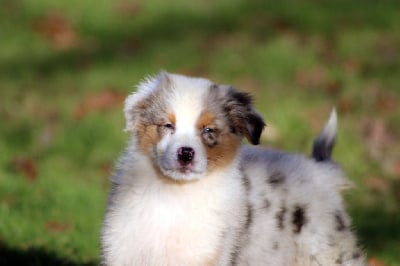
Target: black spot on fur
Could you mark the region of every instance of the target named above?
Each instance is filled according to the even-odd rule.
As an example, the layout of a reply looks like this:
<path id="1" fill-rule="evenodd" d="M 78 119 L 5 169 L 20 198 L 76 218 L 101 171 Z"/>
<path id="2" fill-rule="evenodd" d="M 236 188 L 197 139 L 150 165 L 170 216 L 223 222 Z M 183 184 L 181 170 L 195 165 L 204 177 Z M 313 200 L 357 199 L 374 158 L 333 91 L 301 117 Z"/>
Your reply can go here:
<path id="1" fill-rule="evenodd" d="M 306 211 L 305 207 L 297 206 L 296 206 L 294 211 L 292 215 L 292 223 L 294 227 L 293 228 L 293 232 L 297 234 L 298 234 L 301 232 L 302 228 L 307 222 Z"/>
<path id="2" fill-rule="evenodd" d="M 336 211 L 334 215 L 335 223 L 337 232 L 338 231 L 342 231 L 346 229 L 347 228 L 344 217 L 343 216 L 341 212 L 340 211 Z"/>
<path id="3" fill-rule="evenodd" d="M 271 205 L 270 201 L 268 200 L 270 199 L 265 198 L 264 200 L 263 207 L 264 209 L 268 209 Z"/>
<path id="4" fill-rule="evenodd" d="M 286 177 L 283 173 L 279 171 L 275 171 L 268 177 L 267 182 L 273 186 L 275 187 L 281 184 L 285 181 Z"/>
<path id="5" fill-rule="evenodd" d="M 279 211 L 276 213 L 275 217 L 277 221 L 277 225 L 278 229 L 283 230 L 284 230 L 284 223 L 285 215 L 287 211 L 286 207 L 282 205 Z"/>
<path id="6" fill-rule="evenodd" d="M 253 221 L 253 212 L 252 207 L 249 203 L 247 206 L 246 222 L 245 224 L 245 228 L 247 231 L 250 227 Z"/>

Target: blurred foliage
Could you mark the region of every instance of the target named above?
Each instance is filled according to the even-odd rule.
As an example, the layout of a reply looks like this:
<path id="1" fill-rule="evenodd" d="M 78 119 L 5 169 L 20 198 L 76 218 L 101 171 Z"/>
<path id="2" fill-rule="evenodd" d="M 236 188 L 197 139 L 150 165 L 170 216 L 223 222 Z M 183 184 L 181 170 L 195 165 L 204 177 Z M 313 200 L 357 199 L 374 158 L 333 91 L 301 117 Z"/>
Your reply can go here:
<path id="1" fill-rule="evenodd" d="M 400 3 L 396 1 L 347 1 L 307 0 L 293 1 L 229 0 L 204 1 L 162 0 L 132 1 L 127 0 L 101 1 L 0 0 L 0 265 L 96 265 L 99 257 L 99 234 L 108 188 L 108 177 L 117 158 L 127 141 L 122 113 L 123 98 L 134 90 L 133 86 L 147 75 L 157 73 L 160 69 L 191 75 L 206 77 L 220 83 L 228 83 L 254 94 L 257 106 L 266 118 L 268 125 L 263 139 L 264 145 L 309 154 L 313 137 L 317 134 L 333 106 L 338 108 L 340 129 L 335 157 L 358 187 L 345 195 L 361 242 L 375 265 L 400 265 L 400 142 Z"/>

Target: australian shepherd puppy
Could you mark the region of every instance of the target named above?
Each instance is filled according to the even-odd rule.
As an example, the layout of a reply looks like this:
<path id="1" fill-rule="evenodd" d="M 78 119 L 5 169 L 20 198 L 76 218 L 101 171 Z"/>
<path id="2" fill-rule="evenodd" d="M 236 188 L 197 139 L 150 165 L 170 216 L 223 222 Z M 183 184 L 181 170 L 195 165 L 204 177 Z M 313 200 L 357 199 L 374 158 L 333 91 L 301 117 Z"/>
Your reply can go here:
<path id="1" fill-rule="evenodd" d="M 112 187 L 102 232 L 102 261 L 104 265 L 126 266 L 131 265 L 182 266 L 191 265 L 270 265 L 274 266 L 313 265 L 365 265 L 363 255 L 351 230 L 350 221 L 344 209 L 339 191 L 350 185 L 338 165 L 329 160 L 336 133 L 336 115 L 333 111 L 327 124 L 315 141 L 311 157 L 242 145 L 242 139 L 246 138 L 251 144 L 258 144 L 261 133 L 265 125 L 261 116 L 252 106 L 251 97 L 226 85 L 218 85 L 206 79 L 189 77 L 162 72 L 158 76 L 147 79 L 138 86 L 137 92 L 129 96 L 125 103 L 126 129 L 131 135 L 129 145 L 120 159 L 112 179 Z"/>

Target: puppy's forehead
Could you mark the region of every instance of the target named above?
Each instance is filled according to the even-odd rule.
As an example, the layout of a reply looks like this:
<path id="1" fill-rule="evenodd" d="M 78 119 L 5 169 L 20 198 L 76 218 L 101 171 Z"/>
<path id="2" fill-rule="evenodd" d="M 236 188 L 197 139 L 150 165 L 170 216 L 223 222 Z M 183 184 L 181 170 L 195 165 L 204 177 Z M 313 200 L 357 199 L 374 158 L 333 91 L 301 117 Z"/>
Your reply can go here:
<path id="1" fill-rule="evenodd" d="M 168 94 L 169 102 L 171 110 L 176 118 L 177 123 L 181 125 L 191 125 L 195 123 L 207 105 L 207 102 L 211 95 L 213 90 L 213 83 L 207 79 L 197 78 L 190 78 L 182 76 L 176 75 L 171 75 L 170 90 L 168 90 Z"/>

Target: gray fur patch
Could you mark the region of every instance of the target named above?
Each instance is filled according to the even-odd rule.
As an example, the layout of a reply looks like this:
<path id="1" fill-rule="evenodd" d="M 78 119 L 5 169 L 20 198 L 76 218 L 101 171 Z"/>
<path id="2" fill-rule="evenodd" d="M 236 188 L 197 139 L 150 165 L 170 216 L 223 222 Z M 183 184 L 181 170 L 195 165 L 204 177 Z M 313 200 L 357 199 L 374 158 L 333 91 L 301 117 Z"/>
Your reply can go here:
<path id="1" fill-rule="evenodd" d="M 242 177 L 242 182 L 247 192 L 249 192 L 251 188 L 251 186 L 249 178 L 248 179 L 247 175 L 244 174 Z"/>
<path id="2" fill-rule="evenodd" d="M 346 230 L 347 227 L 345 219 L 342 214 L 341 211 L 336 211 L 334 214 L 335 223 L 336 227 L 335 229 L 338 231 L 342 231 Z"/>
<path id="3" fill-rule="evenodd" d="M 245 225 L 245 229 L 248 230 L 250 227 L 252 223 L 253 219 L 253 210 L 251 205 L 249 204 L 248 203 L 247 208 L 246 221 Z"/>
<path id="4" fill-rule="evenodd" d="M 283 173 L 279 171 L 275 171 L 268 177 L 267 182 L 273 186 L 274 187 L 276 187 L 280 185 L 285 182 L 286 177 Z"/>
<path id="5" fill-rule="evenodd" d="M 207 133 L 206 132 L 202 133 L 202 134 L 204 142 L 207 146 L 211 148 L 217 146 L 219 142 L 218 141 L 218 134 L 217 132 L 213 132 Z"/>
<path id="6" fill-rule="evenodd" d="M 287 211 L 287 208 L 282 204 L 279 211 L 277 212 L 275 216 L 277 223 L 277 225 L 278 229 L 283 230 L 284 230 L 285 226 L 284 219 L 285 221 L 285 215 Z"/>
<path id="7" fill-rule="evenodd" d="M 269 209 L 270 205 L 271 207 L 271 203 L 270 200 L 267 198 L 265 198 L 263 202 L 263 206 L 261 206 L 265 209 Z"/>

